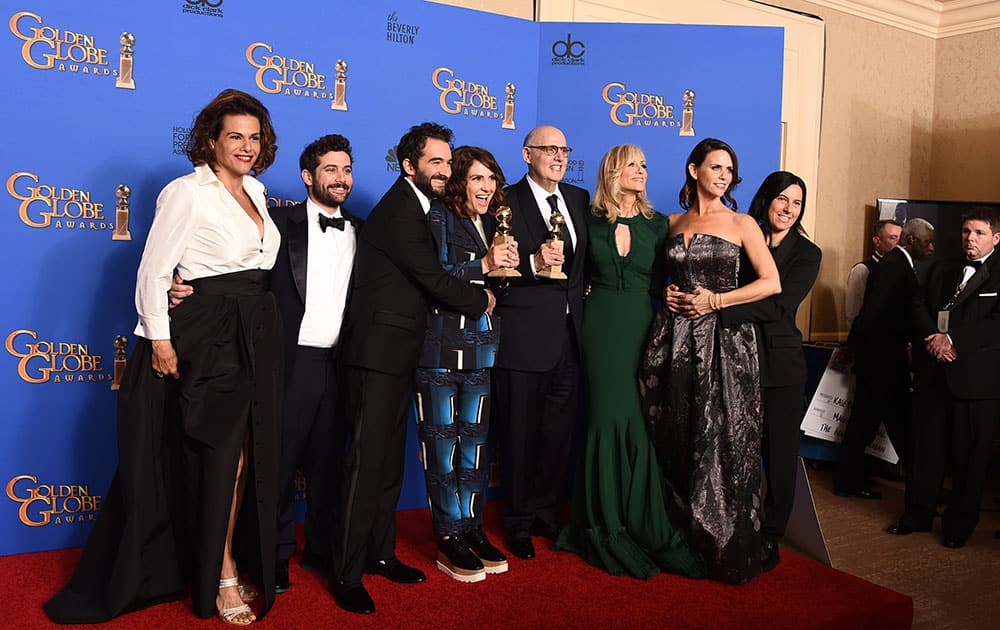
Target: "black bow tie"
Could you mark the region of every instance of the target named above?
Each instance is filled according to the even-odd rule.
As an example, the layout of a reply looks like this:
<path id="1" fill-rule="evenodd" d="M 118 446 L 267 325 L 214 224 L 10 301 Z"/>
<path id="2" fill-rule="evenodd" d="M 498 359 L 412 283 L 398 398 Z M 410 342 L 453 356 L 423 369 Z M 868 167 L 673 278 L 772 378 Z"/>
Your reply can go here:
<path id="1" fill-rule="evenodd" d="M 345 218 L 341 217 L 329 217 L 323 213 L 319 213 L 319 223 L 321 231 L 325 233 L 326 229 L 330 227 L 343 231 L 345 227 Z"/>
<path id="2" fill-rule="evenodd" d="M 966 262 L 965 266 L 970 267 L 971 267 L 978 270 L 983 264 L 983 260 L 979 260 L 977 261 L 966 261 Z"/>

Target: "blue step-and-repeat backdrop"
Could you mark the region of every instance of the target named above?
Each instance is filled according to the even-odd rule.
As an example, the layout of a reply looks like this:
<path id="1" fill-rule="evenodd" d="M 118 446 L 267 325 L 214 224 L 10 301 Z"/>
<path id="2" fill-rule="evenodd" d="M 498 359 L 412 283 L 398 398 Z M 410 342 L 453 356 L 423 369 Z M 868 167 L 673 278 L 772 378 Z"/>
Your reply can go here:
<path id="1" fill-rule="evenodd" d="M 495 153 L 510 183 L 525 174 L 520 149 L 525 134 L 538 123 L 562 127 L 573 150 L 566 180 L 593 191 L 600 156 L 612 145 L 627 142 L 642 145 L 648 157 L 650 197 L 662 212 L 675 212 L 687 154 L 705 136 L 723 137 L 738 151 L 744 183 L 735 196 L 744 210 L 760 179 L 778 166 L 783 34 L 778 28 L 615 24 L 537 23 L 413 0 L 311 1 L 288 6 L 262 0 L 161 0 L 155 3 L 16 0 L 5 4 L 6 32 L 0 33 L 0 81 L 7 94 L 2 105 L 6 143 L 0 158 L 4 285 L 0 332 L 5 344 L 0 356 L 0 484 L 0 555 L 82 545 L 116 468 L 114 377 L 117 335 L 132 338 L 134 277 L 160 188 L 192 168 L 183 153 L 193 115 L 224 87 L 253 92 L 270 110 L 280 146 L 276 163 L 262 176 L 271 206 L 294 203 L 305 196 L 296 161 L 303 146 L 325 133 L 344 133 L 355 148 L 355 189 L 346 206 L 364 216 L 398 175 L 394 144 L 410 125 L 432 119 L 454 129 L 456 144 L 482 145 Z M 411 429 L 401 508 L 425 506 L 422 474 Z"/>

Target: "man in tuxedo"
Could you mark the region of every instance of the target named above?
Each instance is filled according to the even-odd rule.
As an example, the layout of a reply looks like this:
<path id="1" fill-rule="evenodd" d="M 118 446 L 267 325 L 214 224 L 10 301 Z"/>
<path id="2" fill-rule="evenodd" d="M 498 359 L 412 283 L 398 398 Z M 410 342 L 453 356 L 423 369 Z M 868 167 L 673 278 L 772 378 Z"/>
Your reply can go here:
<path id="1" fill-rule="evenodd" d="M 990 458 L 994 431 L 1000 415 L 1000 388 L 996 387 L 1000 364 L 1000 258 L 994 251 L 1000 240 L 1000 217 L 989 208 L 974 208 L 963 216 L 962 239 L 964 259 L 939 261 L 930 270 L 925 291 L 914 303 L 914 334 L 924 342 L 914 349 L 913 461 L 907 477 L 904 515 L 887 530 L 897 536 L 931 529 L 937 499 L 950 453 L 953 472 L 952 491 L 942 520 L 943 546 L 951 548 L 962 548 L 978 523 L 981 496 Z"/>
<path id="2" fill-rule="evenodd" d="M 342 135 L 332 134 L 319 138 L 304 149 L 299 159 L 300 173 L 308 195 L 304 203 L 271 209 L 271 215 L 283 238 L 272 274 L 271 286 L 283 318 L 285 338 L 286 382 L 282 433 L 281 482 L 278 509 L 276 584 L 279 593 L 289 590 L 288 564 L 296 548 L 293 502 L 296 471 L 301 467 L 306 482 L 305 545 L 301 565 L 328 575 L 333 556 L 338 492 L 346 429 L 338 402 L 339 382 L 337 360 L 358 236 L 363 222 L 342 208 L 353 186 L 351 145 Z"/>
<path id="3" fill-rule="evenodd" d="M 371 211 L 359 240 L 351 301 L 345 323 L 344 348 L 346 416 L 350 425 L 350 442 L 341 497 L 343 532 L 329 585 L 339 606 L 354 613 L 374 613 L 375 605 L 361 581 L 363 572 L 379 574 L 400 584 L 424 581 L 423 572 L 403 564 L 395 557 L 395 511 L 402 483 L 407 418 L 413 394 L 415 370 L 424 339 L 430 303 L 438 303 L 474 319 L 491 310 L 495 302 L 491 292 L 449 275 L 441 266 L 426 219 L 431 197 L 442 195 L 450 173 L 452 131 L 432 122 L 412 127 L 399 141 L 397 152 L 402 174 Z"/>
<path id="4" fill-rule="evenodd" d="M 874 250 L 870 257 L 855 264 L 849 271 L 847 278 L 847 289 L 845 299 L 845 309 L 847 323 L 849 327 L 860 311 L 863 301 L 868 277 L 873 267 L 881 260 L 883 256 L 896 247 L 899 241 L 902 229 L 902 224 L 892 219 L 877 221 L 872 238 Z"/>
<path id="5" fill-rule="evenodd" d="M 504 191 L 513 215 L 511 225 L 521 251 L 520 278 L 513 278 L 497 309 L 503 323 L 500 342 L 493 373 L 496 428 L 500 438 L 503 481 L 510 498 L 503 519 L 508 535 L 507 548 L 516 556 L 526 560 L 536 555 L 530 536 L 535 532 L 554 539 L 558 528 L 558 502 L 566 484 L 570 452 L 574 437 L 579 393 L 581 332 L 584 290 L 584 265 L 587 249 L 586 214 L 589 210 L 589 194 L 583 189 L 562 182 L 570 151 L 563 133 L 555 127 L 543 126 L 534 129 L 526 136 L 521 154 L 528 167 L 527 175 Z M 550 219 L 557 212 L 565 219 L 561 231 L 563 251 L 549 243 Z M 558 264 L 569 279 L 562 280 L 539 277 L 536 273 Z"/>
<path id="6" fill-rule="evenodd" d="M 847 344 L 853 354 L 856 379 L 855 396 L 850 419 L 843 437 L 833 478 L 834 493 L 839 496 L 881 499 L 881 493 L 867 486 L 863 452 L 876 434 L 880 423 L 884 422 L 892 443 L 905 462 L 907 446 L 907 419 L 910 385 L 908 351 L 912 301 L 917 289 L 917 281 L 913 268 L 913 263 L 931 255 L 934 250 L 934 227 L 924 219 L 916 218 L 906 222 L 901 233 L 900 245 L 888 252 L 872 270 L 868 279 L 862 308 L 852 324 Z"/>
<path id="7" fill-rule="evenodd" d="M 276 592 L 281 593 L 290 589 L 288 566 L 296 547 L 293 501 L 296 472 L 301 467 L 306 483 L 305 546 L 301 561 L 303 567 L 328 575 L 335 546 L 337 501 L 346 430 L 338 394 L 340 382 L 337 358 L 356 250 L 356 240 L 364 222 L 342 208 L 353 186 L 351 145 L 346 137 L 332 133 L 310 143 L 299 156 L 300 173 L 307 192 L 307 200 L 292 206 L 271 208 L 270 214 L 281 235 L 281 243 L 271 275 L 271 290 L 276 299 L 284 324 L 285 378 L 277 532 Z M 192 288 L 176 279 L 170 290 L 174 304 L 192 293 Z"/>

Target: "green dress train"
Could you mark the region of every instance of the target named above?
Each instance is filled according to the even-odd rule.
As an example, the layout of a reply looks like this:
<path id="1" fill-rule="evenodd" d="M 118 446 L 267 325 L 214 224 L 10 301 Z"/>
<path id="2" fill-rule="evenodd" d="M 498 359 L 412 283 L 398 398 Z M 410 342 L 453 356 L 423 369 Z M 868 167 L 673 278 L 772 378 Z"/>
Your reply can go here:
<path id="1" fill-rule="evenodd" d="M 666 216 L 619 218 L 613 225 L 591 213 L 588 217 L 591 284 L 593 288 L 586 299 L 583 332 L 583 354 L 589 389 L 589 420 L 584 457 L 575 482 L 571 521 L 561 532 L 555 548 L 576 552 L 590 563 L 615 575 L 627 574 L 644 580 L 664 570 L 692 577 L 704 577 L 704 564 L 689 550 L 684 534 L 670 523 L 667 502 L 672 500 L 672 492 L 666 487 L 641 412 L 636 374 L 652 317 L 650 292 L 660 293 L 663 246 L 669 230 Z M 625 257 L 619 255 L 615 240 L 615 229 L 620 223 L 631 230 L 631 249 Z"/>

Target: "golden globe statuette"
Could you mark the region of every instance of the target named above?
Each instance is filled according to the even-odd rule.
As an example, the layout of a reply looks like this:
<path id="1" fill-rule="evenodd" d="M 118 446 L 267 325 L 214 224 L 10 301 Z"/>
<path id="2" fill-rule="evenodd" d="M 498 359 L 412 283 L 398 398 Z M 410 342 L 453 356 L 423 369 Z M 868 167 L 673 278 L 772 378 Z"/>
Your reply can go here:
<path id="1" fill-rule="evenodd" d="M 550 237 L 545 243 L 554 245 L 562 253 L 564 245 L 561 235 L 561 227 L 565 223 L 565 219 L 562 214 L 554 212 L 550 218 L 550 224 L 552 228 L 550 232 Z M 568 277 L 562 270 L 562 264 L 550 266 L 536 273 L 535 276 L 554 280 L 567 279 Z"/>
<path id="2" fill-rule="evenodd" d="M 129 89 L 135 89 L 135 84 L 133 78 L 133 59 L 135 38 L 134 35 L 128 32 L 123 32 L 120 38 L 121 47 L 119 65 L 119 73 L 115 85 L 116 88 Z"/>
<path id="3" fill-rule="evenodd" d="M 113 364 L 114 370 L 113 381 L 111 385 L 111 390 L 116 391 L 120 389 L 120 384 L 125 371 L 127 360 L 126 350 L 128 343 L 127 337 L 120 335 L 116 335 L 113 342 L 115 348 Z"/>
<path id="4" fill-rule="evenodd" d="M 346 101 L 346 74 L 348 67 L 347 62 L 342 59 L 338 59 L 335 64 L 336 74 L 334 89 L 334 97 L 331 106 L 331 110 L 347 111 L 348 107 Z"/>
<path id="5" fill-rule="evenodd" d="M 131 241 L 131 234 L 129 228 L 130 196 L 131 194 L 130 188 L 126 184 L 121 184 L 116 187 L 116 203 L 115 226 L 111 240 L 120 241 Z"/>
<path id="6" fill-rule="evenodd" d="M 514 114 L 516 86 L 513 83 L 507 82 L 505 89 L 506 94 L 504 118 L 502 122 L 502 129 L 515 129 Z"/>
<path id="7" fill-rule="evenodd" d="M 684 102 L 683 107 L 681 128 L 679 132 L 679 136 L 695 136 L 695 131 L 693 127 L 694 109 L 694 104 L 695 92 L 689 89 L 684 91 L 683 96 Z"/>
<path id="8" fill-rule="evenodd" d="M 494 245 L 502 244 L 514 241 L 514 237 L 511 233 L 510 221 L 512 217 L 512 212 L 508 206 L 500 206 L 496 211 L 495 215 L 499 223 L 494 235 L 493 242 Z M 487 274 L 488 277 L 499 278 L 519 277 L 522 275 L 515 269 L 504 267 L 498 267 Z"/>

